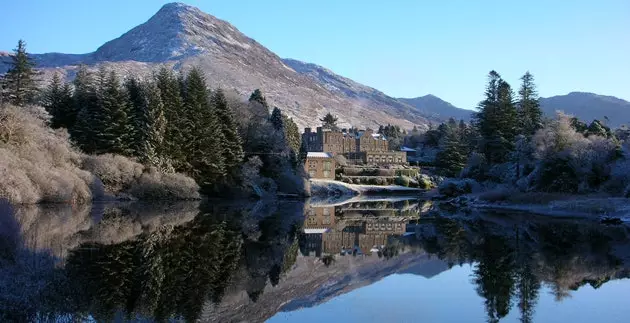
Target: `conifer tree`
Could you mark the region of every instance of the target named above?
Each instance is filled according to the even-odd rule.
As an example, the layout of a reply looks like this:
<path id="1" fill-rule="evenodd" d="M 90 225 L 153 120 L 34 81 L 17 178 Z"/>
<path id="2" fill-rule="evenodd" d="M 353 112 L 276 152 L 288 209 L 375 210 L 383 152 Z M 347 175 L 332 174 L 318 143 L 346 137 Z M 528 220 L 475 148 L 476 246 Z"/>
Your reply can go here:
<path id="1" fill-rule="evenodd" d="M 338 119 L 329 112 L 321 119 L 320 120 L 322 123 L 323 128 L 331 129 L 332 130 L 336 130 L 338 129 L 337 124 Z"/>
<path id="2" fill-rule="evenodd" d="M 51 127 L 56 129 L 61 127 L 69 129 L 72 129 L 76 120 L 76 112 L 72 97 L 72 91 L 68 83 L 60 81 L 62 80 L 56 72 L 43 94 L 42 104 L 51 116 Z"/>
<path id="3" fill-rule="evenodd" d="M 198 69 L 194 68 L 188 74 L 186 78 L 186 96 L 184 99 L 186 110 L 187 122 L 190 126 L 188 130 L 184 135 L 187 142 L 185 148 L 188 153 L 187 159 L 193 175 L 199 184 L 209 188 L 214 186 L 226 175 L 225 162 L 225 158 L 223 154 L 223 144 L 225 141 L 217 115 L 209 101 L 207 88 L 205 80 L 201 73 Z"/>
<path id="4" fill-rule="evenodd" d="M 260 89 L 257 89 L 250 95 L 249 102 L 256 102 L 262 105 L 263 107 L 268 108 L 268 104 L 265 98 Z"/>
<path id="5" fill-rule="evenodd" d="M 74 110 L 77 111 L 77 118 L 73 127 L 69 128 L 73 140 L 78 143 L 82 150 L 87 153 L 91 153 L 95 152 L 97 143 L 95 139 L 97 133 L 104 129 L 97 129 L 102 123 L 96 121 L 102 117 L 98 105 L 98 101 L 96 91 L 96 83 L 93 74 L 89 71 L 85 65 L 80 65 L 78 69 L 76 76 L 73 82 L 74 88 L 73 98 Z"/>
<path id="6" fill-rule="evenodd" d="M 185 129 L 190 126 L 187 121 L 186 114 L 178 80 L 171 70 L 162 67 L 154 77 L 160 96 L 166 120 L 165 138 L 162 149 L 162 153 L 169 158 L 177 170 L 184 170 L 184 166 L 186 159 L 184 149 L 186 142 L 184 135 Z"/>
<path id="7" fill-rule="evenodd" d="M 301 143 L 301 136 L 297 124 L 289 117 L 285 114 L 282 114 L 284 129 L 285 137 L 287 141 L 288 146 L 296 153 L 299 151 Z"/>
<path id="8" fill-rule="evenodd" d="M 301 142 L 299 153 L 299 157 L 298 159 L 301 165 L 305 164 L 307 158 L 308 150 L 307 144 L 306 141 L 301 141 Z"/>
<path id="9" fill-rule="evenodd" d="M 279 108 L 275 107 L 274 108 L 270 117 L 270 121 L 275 130 L 284 132 L 284 123 L 281 111 Z"/>
<path id="10" fill-rule="evenodd" d="M 441 126 L 443 135 L 440 141 L 440 150 L 436 157 L 436 162 L 439 167 L 443 169 L 444 173 L 448 176 L 457 176 L 465 166 L 468 157 L 465 146 L 461 140 L 458 129 L 457 124 L 455 126 L 448 124 L 442 124 Z"/>
<path id="11" fill-rule="evenodd" d="M 35 69 L 35 64 L 26 51 L 26 44 L 23 40 L 19 40 L 17 46 L 14 50 L 14 55 L 11 56 L 10 66 L 3 79 L 3 91 L 2 95 L 10 102 L 18 106 L 22 106 L 33 101 L 37 92 L 37 87 L 35 78 L 36 74 Z"/>
<path id="12" fill-rule="evenodd" d="M 222 144 L 223 148 L 223 155 L 225 159 L 225 167 L 228 172 L 232 174 L 237 170 L 241 163 L 244 156 L 241 139 L 238 132 L 237 125 L 232 111 L 228 105 L 224 92 L 220 88 L 213 93 L 211 102 L 220 126 L 224 141 Z"/>
<path id="13" fill-rule="evenodd" d="M 103 130 L 96 134 L 97 148 L 96 153 L 113 153 L 125 155 L 132 155 L 132 150 L 129 145 L 132 128 L 129 119 L 130 105 L 128 96 L 126 92 L 122 87 L 119 79 L 114 71 L 107 72 L 102 69 L 99 73 L 99 81 L 100 85 L 97 92 L 98 106 L 103 117 L 94 121 L 100 125 L 96 128 Z"/>
<path id="14" fill-rule="evenodd" d="M 132 77 L 125 82 L 125 87 L 130 99 L 131 105 L 130 121 L 132 128 L 130 147 L 133 151 L 134 156 L 138 157 L 141 162 L 157 166 L 161 166 L 161 158 L 163 150 L 163 144 L 166 127 L 166 119 L 164 115 L 163 106 L 159 90 L 155 84 L 151 82 L 142 83 Z"/>
<path id="15" fill-rule="evenodd" d="M 502 163 L 508 160 L 509 154 L 513 149 L 513 142 L 518 131 L 517 111 L 515 107 L 511 88 L 509 84 L 503 80 L 497 72 L 491 71 L 488 77 L 488 84 L 486 90 L 486 97 L 479 105 L 479 112 L 475 114 L 475 122 L 478 132 L 482 139 L 481 151 L 486 155 L 486 159 L 491 163 Z"/>
<path id="16" fill-rule="evenodd" d="M 520 125 L 521 130 L 525 135 L 529 136 L 533 135 L 536 131 L 542 127 L 542 112 L 540 108 L 539 98 L 536 89 L 533 76 L 528 71 L 521 77 L 522 83 L 518 93 L 518 101 L 517 106 Z"/>

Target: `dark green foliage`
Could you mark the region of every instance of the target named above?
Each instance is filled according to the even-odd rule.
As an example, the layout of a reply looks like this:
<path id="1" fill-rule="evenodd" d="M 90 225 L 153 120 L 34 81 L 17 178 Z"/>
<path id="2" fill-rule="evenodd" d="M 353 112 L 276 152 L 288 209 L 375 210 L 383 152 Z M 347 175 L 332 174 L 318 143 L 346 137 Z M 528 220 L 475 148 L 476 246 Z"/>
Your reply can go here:
<path id="1" fill-rule="evenodd" d="M 510 85 L 502 79 L 498 73 L 491 71 L 488 77 L 488 84 L 486 90 L 486 97 L 478 106 L 479 112 L 475 114 L 475 124 L 482 139 L 480 150 L 485 154 L 489 163 L 500 163 L 505 162 L 509 159 L 509 155 L 513 148 L 513 142 L 518 132 L 518 128 L 517 111 L 515 107 Z"/>
<path id="2" fill-rule="evenodd" d="M 338 130 L 337 121 L 339 120 L 329 112 L 321 119 L 320 120 L 322 123 L 322 127 L 328 129 L 334 130 Z"/>
<path id="3" fill-rule="evenodd" d="M 164 113 L 164 107 L 161 98 L 160 91 L 156 84 L 149 82 L 142 83 L 133 77 L 131 77 L 125 83 L 125 88 L 128 93 L 131 104 L 130 121 L 132 128 L 130 147 L 134 156 L 138 157 L 140 161 L 146 164 L 160 165 L 160 159 L 164 151 L 164 139 L 167 125 Z"/>
<path id="4" fill-rule="evenodd" d="M 383 134 L 387 138 L 390 150 L 399 150 L 403 142 L 405 135 L 399 126 L 393 126 L 388 124 L 386 127 L 380 126 L 379 127 L 378 133 Z"/>
<path id="5" fill-rule="evenodd" d="M 186 156 L 187 152 L 184 151 L 186 140 L 184 133 L 189 125 L 187 121 L 185 110 L 178 80 L 171 70 L 163 67 L 159 71 L 154 77 L 160 96 L 164 111 L 166 121 L 165 138 L 163 146 L 163 154 L 170 159 L 173 165 L 177 169 L 184 169 L 186 161 Z"/>
<path id="6" fill-rule="evenodd" d="M 441 139 L 440 148 L 440 152 L 437 154 L 436 163 L 443 171 L 446 176 L 458 176 L 461 171 L 464 167 L 468 158 L 466 145 L 462 142 L 458 127 L 454 127 L 448 124 L 446 132 Z"/>
<path id="7" fill-rule="evenodd" d="M 284 135 L 286 143 L 290 149 L 289 156 L 290 161 L 295 169 L 299 164 L 303 164 L 300 161 L 300 156 L 298 156 L 299 151 L 301 147 L 301 136 L 297 124 L 290 118 L 284 114 L 282 114 L 283 125 Z"/>
<path id="8" fill-rule="evenodd" d="M 97 101 L 96 89 L 94 75 L 90 73 L 85 65 L 81 65 L 78 69 L 75 79 L 73 80 L 74 90 L 73 96 L 74 110 L 77 111 L 77 118 L 74 127 L 70 128 L 70 133 L 73 139 L 79 146 L 84 151 L 88 153 L 93 153 L 96 149 L 96 142 L 89 140 L 94 137 L 96 129 L 92 126 L 94 118 L 97 118 L 99 111 Z"/>
<path id="9" fill-rule="evenodd" d="M 259 104 L 263 107 L 268 109 L 268 104 L 265 97 L 264 96 L 260 90 L 261 89 L 257 89 L 250 95 L 249 102 L 255 102 Z"/>
<path id="10" fill-rule="evenodd" d="M 18 106 L 22 106 L 33 102 L 37 92 L 35 64 L 26 51 L 26 44 L 23 40 L 19 40 L 17 47 L 14 49 L 14 53 L 11 57 L 11 61 L 9 64 L 9 68 L 2 81 L 2 95 L 4 99 Z"/>
<path id="11" fill-rule="evenodd" d="M 76 106 L 73 101 L 72 92 L 69 83 L 62 82 L 58 74 L 54 74 L 53 78 L 43 94 L 42 104 L 51 116 L 51 128 L 63 128 L 72 129 L 76 121 L 77 111 L 75 110 Z"/>
<path id="12" fill-rule="evenodd" d="M 219 126 L 220 124 L 223 140 L 222 146 L 226 169 L 229 174 L 233 174 L 241 164 L 244 156 L 241 139 L 238 133 L 237 125 L 232 112 L 228 105 L 223 90 L 215 90 L 212 96 L 212 105 L 218 118 Z"/>
<path id="13" fill-rule="evenodd" d="M 558 157 L 550 160 L 545 160 L 543 166 L 538 189 L 547 192 L 556 192 L 577 193 L 580 180 L 567 158 Z"/>
<path id="14" fill-rule="evenodd" d="M 103 75 L 99 76 L 100 82 L 101 83 L 97 90 L 98 117 L 92 119 L 99 131 L 94 133 L 93 139 L 97 144 L 96 153 L 112 153 L 126 155 L 131 155 L 132 150 L 129 145 L 132 128 L 129 122 L 129 117 L 130 107 L 128 95 L 121 85 L 118 76 L 111 70 L 103 81 Z M 107 72 L 101 71 L 101 74 Z"/>
<path id="15" fill-rule="evenodd" d="M 199 70 L 193 68 L 188 74 L 186 78 L 186 96 L 184 100 L 188 128 L 185 129 L 184 134 L 185 143 L 184 150 L 188 154 L 186 166 L 187 172 L 191 173 L 200 185 L 207 188 L 213 186 L 226 175 L 225 160 L 223 153 L 223 144 L 225 140 L 217 115 L 216 111 L 210 103 L 205 79 Z"/>
<path id="16" fill-rule="evenodd" d="M 521 77 L 522 83 L 518 93 L 518 100 L 517 105 L 520 128 L 522 133 L 528 136 L 533 135 L 538 129 L 542 128 L 542 111 L 540 108 L 539 99 L 533 77 L 529 72 L 525 72 L 525 76 Z"/>
<path id="17" fill-rule="evenodd" d="M 284 123 L 281 111 L 279 108 L 275 107 L 274 108 L 270 117 L 270 121 L 272 125 L 276 131 L 283 131 L 284 133 Z"/>
<path id="18" fill-rule="evenodd" d="M 308 151 L 308 149 L 306 141 L 302 141 L 300 146 L 299 155 L 299 161 L 302 165 L 306 162 Z"/>

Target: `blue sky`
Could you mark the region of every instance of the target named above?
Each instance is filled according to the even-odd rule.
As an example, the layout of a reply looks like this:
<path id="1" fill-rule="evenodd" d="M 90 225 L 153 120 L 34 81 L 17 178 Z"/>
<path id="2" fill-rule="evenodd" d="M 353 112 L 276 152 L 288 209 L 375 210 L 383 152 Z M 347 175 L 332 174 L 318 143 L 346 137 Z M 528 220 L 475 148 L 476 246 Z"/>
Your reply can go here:
<path id="1" fill-rule="evenodd" d="M 462 108 L 473 108 L 482 97 L 486 74 L 493 68 L 516 88 L 520 76 L 528 69 L 534 74 L 542 96 L 565 94 L 572 91 L 585 91 L 614 96 L 630 100 L 630 0 L 570 1 L 470 1 L 462 0 L 440 1 L 321 0 L 315 1 L 277 0 L 263 2 L 254 0 L 182 1 L 227 21 L 280 56 L 316 63 L 343 75 L 397 97 L 411 97 L 434 94 Z M 82 53 L 94 51 L 97 47 L 150 18 L 167 1 L 149 0 L 38 0 L 5 1 L 1 6 L 3 13 L 0 22 L 0 50 L 12 50 L 19 38 L 25 39 L 32 53 L 51 52 Z"/>

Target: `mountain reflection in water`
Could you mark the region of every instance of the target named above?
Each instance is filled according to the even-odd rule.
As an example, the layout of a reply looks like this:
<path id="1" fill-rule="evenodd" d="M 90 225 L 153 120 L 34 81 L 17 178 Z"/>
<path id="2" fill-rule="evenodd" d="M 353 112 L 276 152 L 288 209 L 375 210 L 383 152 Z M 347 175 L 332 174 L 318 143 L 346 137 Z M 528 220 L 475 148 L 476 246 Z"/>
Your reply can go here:
<path id="1" fill-rule="evenodd" d="M 283 315 L 304 309 L 317 310 L 323 304 L 394 274 L 412 274 L 430 279 L 456 265 L 471 264 L 470 287 L 479 297 L 472 306 L 483 309 L 484 316 L 465 320 L 496 322 L 515 312 L 520 322 L 533 322 L 542 289 L 549 288 L 557 302 L 571 302 L 570 294 L 585 285 L 598 288 L 610 281 L 630 277 L 630 234 L 627 226 L 604 226 L 594 222 L 552 219 L 525 214 L 445 213 L 436 209 L 429 201 L 372 198 L 368 200 L 302 202 L 294 200 L 220 203 L 215 201 L 149 205 L 135 203 L 78 207 L 58 206 L 23 207 L 13 210 L 0 204 L 0 322 L 55 321 L 161 321 L 260 322 L 275 317 L 276 322 L 288 317 Z M 630 279 L 623 282 L 630 292 Z M 456 310 L 451 317 L 457 322 Z"/>

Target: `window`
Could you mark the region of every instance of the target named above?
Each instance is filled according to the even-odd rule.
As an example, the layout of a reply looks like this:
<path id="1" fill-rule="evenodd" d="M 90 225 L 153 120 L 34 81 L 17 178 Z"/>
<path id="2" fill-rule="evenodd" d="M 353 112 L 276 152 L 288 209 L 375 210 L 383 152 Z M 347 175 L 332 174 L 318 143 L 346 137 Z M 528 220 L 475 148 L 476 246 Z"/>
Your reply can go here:
<path id="1" fill-rule="evenodd" d="M 322 168 L 326 171 L 330 171 L 331 169 L 331 162 L 329 161 L 325 161 L 324 164 L 324 168 Z"/>
<path id="2" fill-rule="evenodd" d="M 325 216 L 324 218 L 323 216 L 323 220 L 322 224 L 327 225 L 331 224 L 331 217 L 329 216 Z"/>
<path id="3" fill-rule="evenodd" d="M 330 171 L 326 170 L 324 170 L 323 173 L 323 177 L 327 178 L 330 177 Z"/>
<path id="4" fill-rule="evenodd" d="M 316 177 L 316 171 L 312 170 L 309 171 L 309 176 L 313 178 Z"/>

